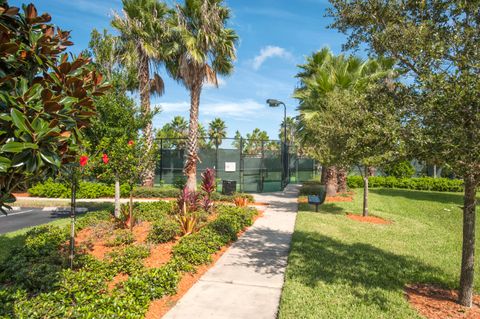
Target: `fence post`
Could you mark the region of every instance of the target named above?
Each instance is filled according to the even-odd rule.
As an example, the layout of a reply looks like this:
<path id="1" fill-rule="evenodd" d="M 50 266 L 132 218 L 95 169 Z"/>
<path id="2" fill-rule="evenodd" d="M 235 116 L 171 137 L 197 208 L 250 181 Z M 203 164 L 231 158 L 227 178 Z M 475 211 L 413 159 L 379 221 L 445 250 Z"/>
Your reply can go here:
<path id="1" fill-rule="evenodd" d="M 244 138 L 240 137 L 239 150 L 240 155 L 239 170 L 239 182 L 240 192 L 243 192 L 244 188 L 243 182 L 243 139 Z"/>
<path id="2" fill-rule="evenodd" d="M 160 171 L 159 176 L 160 181 L 160 185 L 163 178 L 163 138 L 160 138 Z"/>

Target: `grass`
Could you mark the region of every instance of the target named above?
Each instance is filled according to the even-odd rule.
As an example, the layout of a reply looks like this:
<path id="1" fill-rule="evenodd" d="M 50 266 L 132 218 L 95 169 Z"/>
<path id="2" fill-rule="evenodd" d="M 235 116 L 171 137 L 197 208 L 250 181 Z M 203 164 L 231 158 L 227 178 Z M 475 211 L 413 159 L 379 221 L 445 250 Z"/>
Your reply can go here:
<path id="1" fill-rule="evenodd" d="M 344 217 L 346 212 L 361 213 L 362 199 L 362 189 L 356 191 L 354 202 L 328 203 L 321 206 L 319 213 L 313 212 L 314 208 L 306 204 L 300 204 L 286 275 L 286 281 L 281 301 L 279 318 L 420 318 L 404 298 L 403 287 L 409 283 L 433 283 L 442 287 L 457 289 L 460 271 L 462 230 L 462 194 L 390 189 L 372 189 L 370 195 L 370 214 L 392 221 L 391 225 L 376 225 L 357 222 Z M 480 275 L 475 280 L 476 287 L 480 288 Z M 477 243 L 477 256 L 480 251 Z"/>

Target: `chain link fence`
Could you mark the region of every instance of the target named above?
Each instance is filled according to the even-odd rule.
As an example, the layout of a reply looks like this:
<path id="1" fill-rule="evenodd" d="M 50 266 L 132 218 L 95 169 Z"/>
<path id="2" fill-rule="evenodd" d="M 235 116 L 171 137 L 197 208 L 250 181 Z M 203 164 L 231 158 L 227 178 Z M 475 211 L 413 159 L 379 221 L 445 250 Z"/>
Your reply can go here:
<path id="1" fill-rule="evenodd" d="M 288 182 L 300 182 L 312 179 L 318 174 L 316 162 L 311 159 L 299 156 L 294 149 L 284 145 L 279 140 L 258 140 L 239 138 L 223 138 L 216 140 L 200 139 L 198 153 L 200 160 L 197 166 L 197 177 L 198 179 L 206 168 L 215 168 L 217 173 L 218 189 L 221 190 L 222 180 L 235 181 L 237 190 L 243 192 L 266 192 L 281 191 Z M 186 157 L 187 138 L 163 138 L 157 140 L 159 152 L 159 159 L 157 162 L 155 184 L 175 184 L 184 179 L 183 168 Z"/>

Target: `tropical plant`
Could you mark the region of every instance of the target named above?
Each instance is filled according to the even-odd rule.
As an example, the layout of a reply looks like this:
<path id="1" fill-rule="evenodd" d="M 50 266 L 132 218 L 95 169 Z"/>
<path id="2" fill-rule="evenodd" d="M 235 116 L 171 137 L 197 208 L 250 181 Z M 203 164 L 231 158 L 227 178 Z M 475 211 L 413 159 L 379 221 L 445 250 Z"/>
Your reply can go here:
<path id="1" fill-rule="evenodd" d="M 201 205 L 203 209 L 207 212 L 211 212 L 213 206 L 213 202 L 211 196 L 211 195 L 216 189 L 216 185 L 215 170 L 211 168 L 207 168 L 202 174 L 202 181 L 201 188 L 204 193 L 205 191 L 205 194 L 201 201 Z"/>
<path id="2" fill-rule="evenodd" d="M 79 144 L 82 140 L 82 130 L 89 125 L 94 114 L 93 96 L 103 94 L 107 88 L 102 82 L 102 76 L 96 72 L 88 58 L 81 56 L 69 58 L 68 54 L 62 54 L 72 43 L 69 39 L 71 34 L 47 23 L 52 19 L 46 12 L 39 16 L 33 3 L 23 7 L 24 13 L 20 13 L 18 8 L 9 6 L 5 1 L 0 6 L 0 36 L 2 43 L 0 50 L 0 210 L 6 214 L 7 204 L 15 200 L 10 193 L 20 184 L 30 180 L 56 175 L 63 164 L 75 162 Z"/>
<path id="3" fill-rule="evenodd" d="M 226 126 L 225 122 L 221 119 L 220 118 L 216 118 L 209 123 L 208 136 L 210 140 L 210 142 L 214 144 L 216 149 L 218 149 L 219 145 L 221 145 L 223 140 L 226 136 Z"/>
<path id="4" fill-rule="evenodd" d="M 240 207 L 246 207 L 248 204 L 248 198 L 242 197 L 235 197 L 234 200 L 235 206 Z"/>
<path id="5" fill-rule="evenodd" d="M 235 45 L 238 38 L 234 30 L 225 27 L 230 15 L 230 10 L 223 4 L 223 0 L 186 0 L 183 6 L 177 5 L 177 22 L 176 35 L 180 45 L 172 62 L 168 64 L 168 68 L 173 77 L 182 83 L 190 92 L 191 101 L 187 156 L 184 171 L 187 176 L 187 186 L 190 191 L 196 190 L 196 174 L 198 158 L 198 117 L 201 91 L 204 83 L 210 83 L 218 87 L 217 74 L 228 75 L 233 72 L 233 62 L 236 57 Z"/>
<path id="6" fill-rule="evenodd" d="M 120 38 L 122 50 L 121 63 L 128 66 L 134 66 L 138 71 L 138 90 L 140 95 L 141 107 L 143 115 L 148 121 L 143 129 L 143 135 L 146 139 L 147 150 L 150 151 L 153 147 L 153 129 L 151 119 L 154 113 L 151 109 L 150 98 L 152 94 L 161 96 L 164 92 L 164 81 L 156 71 L 160 65 L 168 59 L 171 53 L 171 39 L 169 21 L 172 17 L 173 13 L 166 4 L 157 0 L 122 0 L 124 15 L 115 14 L 112 24 L 120 33 Z M 154 176 L 154 164 L 152 160 L 144 176 L 143 183 L 146 186 L 153 186 Z M 154 68 L 153 72 L 151 69 L 152 65 Z"/>
<path id="7" fill-rule="evenodd" d="M 378 54 L 394 58 L 398 61 L 400 66 L 409 72 L 411 89 L 404 99 L 397 101 L 409 107 L 409 116 L 404 119 L 404 124 L 412 130 L 408 138 L 413 156 L 424 160 L 433 158 L 441 164 L 448 163 L 458 176 L 462 176 L 465 183 L 463 213 L 463 239 L 460 284 L 459 303 L 468 307 L 472 306 L 474 274 L 476 200 L 476 191 L 480 182 L 480 117 L 478 116 L 480 107 L 478 74 L 480 42 L 478 37 L 480 6 L 479 1 L 415 1 L 406 3 L 393 1 L 361 1 L 331 0 L 332 5 L 329 14 L 334 20 L 332 26 L 348 35 L 347 49 L 365 47 L 373 54 Z"/>
<path id="8" fill-rule="evenodd" d="M 197 232 L 199 229 L 199 220 L 197 216 L 193 214 L 190 214 L 186 215 L 176 215 L 175 217 L 177 220 L 180 226 L 181 235 L 184 236 Z"/>

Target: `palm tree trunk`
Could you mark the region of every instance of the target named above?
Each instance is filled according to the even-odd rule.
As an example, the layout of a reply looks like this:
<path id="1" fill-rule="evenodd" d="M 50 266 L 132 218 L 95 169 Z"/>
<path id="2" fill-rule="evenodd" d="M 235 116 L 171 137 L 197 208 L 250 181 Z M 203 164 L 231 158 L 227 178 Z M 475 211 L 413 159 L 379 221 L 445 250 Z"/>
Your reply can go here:
<path id="1" fill-rule="evenodd" d="M 325 181 L 326 196 L 336 196 L 337 190 L 337 174 L 336 167 L 334 166 L 330 166 L 326 168 Z"/>
<path id="2" fill-rule="evenodd" d="M 474 278 L 474 262 L 475 242 L 476 208 L 476 189 L 478 185 L 478 181 L 471 175 L 464 178 L 465 187 L 464 194 L 463 221 L 463 241 L 462 250 L 461 273 L 460 281 L 459 302 L 462 305 L 468 307 L 472 307 L 472 301 Z"/>
<path id="3" fill-rule="evenodd" d="M 369 179 L 368 181 L 369 175 L 369 170 L 366 166 L 365 169 L 365 170 L 363 178 L 364 178 L 364 185 L 363 204 L 363 210 L 362 214 L 364 217 L 368 216 L 369 211 L 368 210 L 368 202 L 369 184 Z"/>
<path id="4" fill-rule="evenodd" d="M 139 47 L 137 51 L 139 56 L 139 87 L 142 113 L 146 117 L 150 116 L 151 111 L 150 98 L 150 87 L 149 83 L 150 79 L 149 68 L 149 59 L 140 47 Z M 143 177 L 142 186 L 153 187 L 154 181 L 154 162 L 150 163 L 151 159 L 147 158 L 148 162 L 148 167 Z M 150 119 L 143 129 L 143 134 L 146 140 L 147 153 L 150 154 L 150 150 L 152 149 L 153 145 L 152 123 Z"/>
<path id="5" fill-rule="evenodd" d="M 345 193 L 347 190 L 347 170 L 344 168 L 339 168 L 337 172 L 337 192 L 340 193 Z"/>
<path id="6" fill-rule="evenodd" d="M 199 108 L 201 89 L 201 84 L 197 84 L 192 87 L 190 94 L 191 99 L 190 116 L 189 130 L 188 141 L 187 158 L 184 169 L 184 172 L 187 177 L 186 187 L 190 192 L 196 191 L 196 177 L 198 157 L 198 118 Z"/>
<path id="7" fill-rule="evenodd" d="M 115 191 L 114 210 L 114 214 L 115 218 L 120 218 L 120 195 L 121 197 L 120 190 L 120 182 L 118 178 L 119 177 L 115 177 Z"/>

